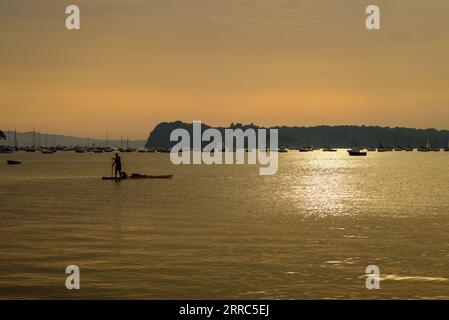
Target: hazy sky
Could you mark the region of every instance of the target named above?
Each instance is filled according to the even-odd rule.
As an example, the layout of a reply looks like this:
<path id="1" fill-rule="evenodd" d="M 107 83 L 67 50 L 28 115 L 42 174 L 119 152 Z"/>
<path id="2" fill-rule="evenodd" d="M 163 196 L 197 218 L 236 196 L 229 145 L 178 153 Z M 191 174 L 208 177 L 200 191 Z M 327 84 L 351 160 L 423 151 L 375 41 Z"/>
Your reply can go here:
<path id="1" fill-rule="evenodd" d="M 232 122 L 252 122 L 263 125 L 367 124 L 399 126 L 449 128 L 449 0 L 371 0 L 138 0 L 1 0 L 0 5 L 0 129 L 30 130 L 34 127 L 43 131 L 83 136 L 104 137 L 108 129 L 110 137 L 145 138 L 154 125 L 160 121 L 199 120 L 214 125 L 226 125 Z M 65 6 L 76 3 L 81 8 L 81 31 L 65 30 Z M 368 4 L 377 4 L 381 9 L 381 31 L 365 30 L 365 9 Z"/>

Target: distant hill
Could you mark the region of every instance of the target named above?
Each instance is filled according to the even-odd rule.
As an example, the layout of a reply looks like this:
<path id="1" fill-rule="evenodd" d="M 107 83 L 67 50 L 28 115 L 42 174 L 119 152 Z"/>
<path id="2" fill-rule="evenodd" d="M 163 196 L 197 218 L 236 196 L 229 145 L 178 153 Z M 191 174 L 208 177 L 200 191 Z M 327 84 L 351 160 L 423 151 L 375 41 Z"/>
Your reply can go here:
<path id="1" fill-rule="evenodd" d="M 98 139 L 74 137 L 75 136 L 58 135 L 48 134 L 47 136 L 36 132 L 34 135 L 34 142 L 35 146 L 50 147 L 59 145 L 64 146 L 100 146 L 119 147 L 121 146 L 126 147 L 126 140 L 109 140 L 109 141 Z M 33 132 L 17 132 L 17 141 L 19 147 L 28 146 L 33 146 Z M 14 131 L 3 131 L 8 139 L 4 142 L 0 143 L 12 146 L 14 145 Z M 145 140 L 129 140 L 128 146 L 134 148 L 143 148 L 145 144 Z"/>
<path id="2" fill-rule="evenodd" d="M 429 142 L 436 147 L 448 147 L 449 130 L 380 127 L 378 126 L 354 126 L 350 125 L 340 126 L 323 126 L 305 127 L 293 127 L 281 126 L 271 127 L 279 130 L 279 147 L 306 147 L 308 146 L 319 147 L 347 148 L 356 145 L 362 147 L 378 147 L 380 143 L 385 147 L 405 146 L 416 147 L 424 146 Z M 162 147 L 165 148 L 173 146 L 177 142 L 170 142 L 170 133 L 177 128 L 183 128 L 188 130 L 192 136 L 192 124 L 179 121 L 173 122 L 163 122 L 157 125 L 150 134 L 145 145 L 148 148 Z M 240 128 L 244 130 L 248 128 L 264 128 L 253 124 L 248 125 L 238 124 L 231 124 L 228 128 Z M 210 128 L 207 124 L 202 124 L 202 130 Z M 223 137 L 224 127 L 215 127 L 222 132 Z"/>

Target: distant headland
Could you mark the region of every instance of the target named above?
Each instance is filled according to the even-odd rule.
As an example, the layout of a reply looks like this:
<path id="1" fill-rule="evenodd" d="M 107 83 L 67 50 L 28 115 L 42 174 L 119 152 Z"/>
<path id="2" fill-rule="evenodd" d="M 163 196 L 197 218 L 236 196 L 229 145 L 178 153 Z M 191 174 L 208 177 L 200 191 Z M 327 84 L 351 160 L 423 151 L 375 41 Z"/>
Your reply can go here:
<path id="1" fill-rule="evenodd" d="M 448 147 L 449 130 L 422 129 L 395 127 L 395 128 L 375 126 L 360 126 L 350 125 L 330 126 L 324 125 L 308 127 L 301 126 L 283 126 L 263 127 L 252 124 L 247 125 L 238 123 L 231 123 L 229 127 L 213 127 L 223 132 L 227 128 L 235 129 L 240 128 L 243 130 L 250 128 L 256 129 L 261 128 L 269 129 L 270 128 L 278 129 L 279 137 L 279 146 L 284 147 L 318 147 L 347 148 L 356 145 L 362 147 L 371 147 L 375 148 L 381 145 L 385 147 L 408 147 L 417 148 L 430 144 L 436 147 Z M 170 148 L 177 142 L 170 142 L 170 134 L 174 129 L 181 128 L 188 130 L 191 134 L 193 124 L 180 121 L 164 122 L 158 124 L 151 132 L 145 144 L 146 148 Z M 212 127 L 202 123 L 202 129 L 204 130 Z"/>

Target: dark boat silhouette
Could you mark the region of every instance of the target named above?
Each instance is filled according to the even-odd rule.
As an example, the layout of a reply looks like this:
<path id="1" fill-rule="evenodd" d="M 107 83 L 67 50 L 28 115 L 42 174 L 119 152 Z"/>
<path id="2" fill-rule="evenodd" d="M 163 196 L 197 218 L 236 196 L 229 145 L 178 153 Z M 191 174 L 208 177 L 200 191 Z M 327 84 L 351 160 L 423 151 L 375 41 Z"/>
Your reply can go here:
<path id="1" fill-rule="evenodd" d="M 358 147 L 357 141 L 354 134 L 353 141 L 353 147 L 351 149 L 347 150 L 350 157 L 351 156 L 366 156 L 367 154 L 367 152 L 365 151 L 361 151 L 361 148 Z"/>
<path id="2" fill-rule="evenodd" d="M 7 160 L 7 164 L 10 165 L 20 165 L 21 163 L 21 161 L 15 160 Z"/>
<path id="3" fill-rule="evenodd" d="M 102 177 L 102 180 L 113 180 L 117 181 L 126 180 L 134 180 L 153 179 L 172 179 L 173 177 L 173 175 L 146 175 L 133 173 L 131 176 L 121 177 L 116 177 L 118 178 L 112 177 Z"/>
<path id="4" fill-rule="evenodd" d="M 12 153 L 14 152 L 13 148 L 12 148 L 8 146 L 0 146 L 0 153 Z"/>
<path id="5" fill-rule="evenodd" d="M 354 148 L 352 149 L 347 150 L 350 156 L 367 156 L 367 152 L 363 151 L 359 150 L 361 149 Z"/>

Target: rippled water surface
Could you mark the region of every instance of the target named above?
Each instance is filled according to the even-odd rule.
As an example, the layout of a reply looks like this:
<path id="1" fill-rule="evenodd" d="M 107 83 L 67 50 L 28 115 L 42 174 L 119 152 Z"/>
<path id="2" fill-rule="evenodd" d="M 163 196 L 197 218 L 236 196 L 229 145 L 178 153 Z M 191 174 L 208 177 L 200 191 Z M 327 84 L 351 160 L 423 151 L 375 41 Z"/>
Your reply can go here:
<path id="1" fill-rule="evenodd" d="M 0 155 L 0 298 L 62 298 L 221 299 L 396 298 L 449 298 L 449 153 L 423 153 L 413 152 L 371 153 L 365 158 L 349 158 L 343 149 L 335 153 L 291 151 L 280 155 L 278 173 L 273 176 L 259 176 L 257 167 L 245 165 L 209 166 L 172 166 L 167 154 L 123 154 L 124 169 L 129 173 L 174 174 L 173 180 L 102 181 L 100 177 L 110 175 L 111 154 L 89 154 L 61 153 L 50 155 L 23 153 Z M 79 265 L 81 272 L 81 290 L 71 292 L 65 288 L 65 267 L 72 264 Z M 377 264 L 381 271 L 381 290 L 366 290 L 364 276 L 366 265 Z M 7 166 L 5 159 L 21 159 L 21 166 Z"/>

